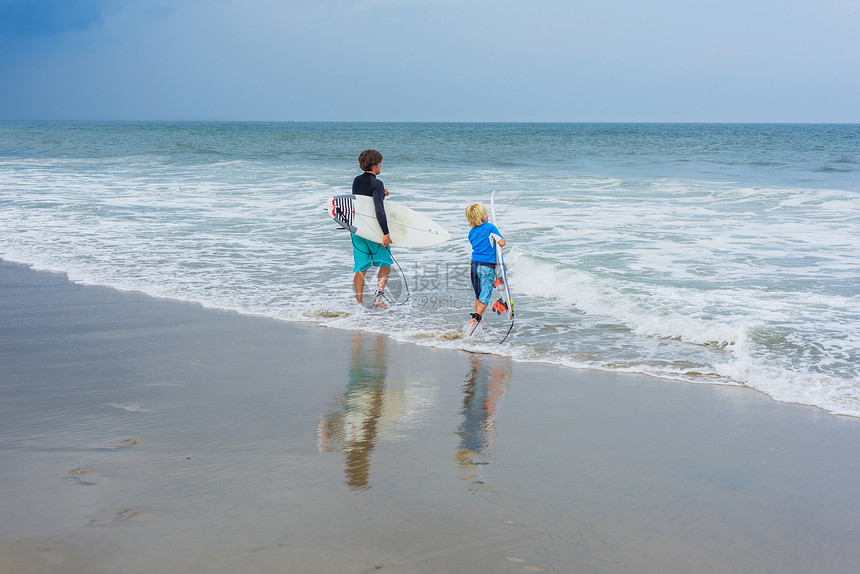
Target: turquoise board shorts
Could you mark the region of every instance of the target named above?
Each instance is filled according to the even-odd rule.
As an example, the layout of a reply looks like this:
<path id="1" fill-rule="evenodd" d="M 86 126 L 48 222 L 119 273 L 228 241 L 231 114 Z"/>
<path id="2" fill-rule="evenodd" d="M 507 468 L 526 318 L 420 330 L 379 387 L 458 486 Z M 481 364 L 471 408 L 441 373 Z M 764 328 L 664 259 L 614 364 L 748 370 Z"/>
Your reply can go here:
<path id="1" fill-rule="evenodd" d="M 388 248 L 383 247 L 378 243 L 370 241 L 356 235 L 352 234 L 353 251 L 354 261 L 354 272 L 361 272 L 365 271 L 371 267 L 376 267 L 380 268 L 390 266 L 393 262 Z"/>

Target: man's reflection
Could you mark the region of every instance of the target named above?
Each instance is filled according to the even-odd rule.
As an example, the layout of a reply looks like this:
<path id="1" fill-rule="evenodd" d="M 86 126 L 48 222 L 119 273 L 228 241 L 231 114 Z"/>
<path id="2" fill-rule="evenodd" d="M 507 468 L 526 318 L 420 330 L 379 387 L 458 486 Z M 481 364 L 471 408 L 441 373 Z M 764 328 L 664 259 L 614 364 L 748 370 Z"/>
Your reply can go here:
<path id="1" fill-rule="evenodd" d="M 495 441 L 496 431 L 494 418 L 500 400 L 507 391 L 507 386 L 510 375 L 510 366 L 507 359 L 472 354 L 470 358 L 470 368 L 462 388 L 464 398 L 461 412 L 463 419 L 457 431 L 461 440 L 455 457 L 457 464 L 464 472 L 464 478 L 479 484 L 483 484 L 478 477 L 478 466 L 490 463 L 491 449 Z"/>
<path id="2" fill-rule="evenodd" d="M 338 410 L 323 417 L 318 430 L 320 452 L 339 451 L 344 453 L 346 482 L 350 489 L 360 490 L 369 488 L 370 460 L 377 438 L 379 421 L 385 404 L 385 388 L 388 361 L 387 350 L 387 339 L 382 335 L 364 335 L 357 331 L 354 336 L 347 387 L 342 395 Z M 364 349 L 365 336 L 371 341 Z"/>

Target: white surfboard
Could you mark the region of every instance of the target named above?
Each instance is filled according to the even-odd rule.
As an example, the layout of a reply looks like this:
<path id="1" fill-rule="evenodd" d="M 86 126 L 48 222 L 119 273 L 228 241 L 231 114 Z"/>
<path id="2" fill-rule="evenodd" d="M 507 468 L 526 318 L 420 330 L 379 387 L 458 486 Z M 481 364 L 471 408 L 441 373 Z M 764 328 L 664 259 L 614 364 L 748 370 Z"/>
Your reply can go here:
<path id="1" fill-rule="evenodd" d="M 509 320 L 513 321 L 514 313 L 513 303 L 507 278 L 506 271 L 502 249 L 498 242 L 494 242 L 496 254 L 496 280 L 494 284 L 496 287 L 501 289 L 501 300 L 506 308 L 506 314 Z M 494 199 L 495 190 L 491 195 L 491 222 L 497 226 L 496 219 Z"/>
<path id="2" fill-rule="evenodd" d="M 428 217 L 400 204 L 386 200 L 384 204 L 392 245 L 396 247 L 415 249 L 434 247 L 453 237 L 438 224 Z M 369 196 L 340 195 L 332 197 L 326 202 L 326 210 L 329 216 L 355 234 L 368 240 L 381 243 L 383 239 L 383 233 L 376 218 L 373 198 Z"/>

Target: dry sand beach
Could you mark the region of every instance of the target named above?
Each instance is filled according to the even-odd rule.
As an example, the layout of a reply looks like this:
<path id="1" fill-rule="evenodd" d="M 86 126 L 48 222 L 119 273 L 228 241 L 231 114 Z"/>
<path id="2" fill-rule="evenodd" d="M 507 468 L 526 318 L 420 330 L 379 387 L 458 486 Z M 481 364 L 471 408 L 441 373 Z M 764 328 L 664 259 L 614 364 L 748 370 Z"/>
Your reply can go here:
<path id="1" fill-rule="evenodd" d="M 832 415 L 812 407 L 780 403 L 747 388 L 688 384 L 665 380 L 514 362 L 502 357 L 420 347 L 379 336 L 247 316 L 100 287 L 71 284 L 62 276 L 0 261 L 0 573 L 45 573 L 433 573 L 437 572 L 726 573 L 730 572 L 843 573 L 860 571 L 860 420 Z"/>

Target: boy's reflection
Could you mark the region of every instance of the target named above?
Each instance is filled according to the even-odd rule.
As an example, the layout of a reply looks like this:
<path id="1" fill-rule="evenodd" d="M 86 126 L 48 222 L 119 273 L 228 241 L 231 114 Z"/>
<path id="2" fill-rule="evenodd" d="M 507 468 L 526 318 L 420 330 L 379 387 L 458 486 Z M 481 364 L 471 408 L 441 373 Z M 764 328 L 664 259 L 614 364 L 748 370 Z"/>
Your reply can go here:
<path id="1" fill-rule="evenodd" d="M 380 417 L 385 403 L 385 386 L 388 362 L 386 337 L 382 335 L 363 335 L 357 332 L 354 337 L 347 387 L 340 401 L 339 410 L 323 417 L 318 430 L 320 452 L 339 451 L 345 453 L 345 468 L 346 482 L 350 489 L 359 490 L 369 488 L 370 455 L 375 445 Z M 362 347 L 365 336 L 373 340 L 366 350 Z"/>
<path id="2" fill-rule="evenodd" d="M 457 432 L 461 440 L 455 458 L 458 465 L 464 472 L 464 478 L 482 484 L 477 475 L 477 466 L 490 463 L 490 450 L 495 441 L 496 432 L 494 418 L 500 399 L 507 391 L 507 386 L 510 375 L 510 366 L 508 360 L 478 355 L 470 355 L 470 370 L 462 387 L 464 395 L 462 412 L 463 418 Z"/>

